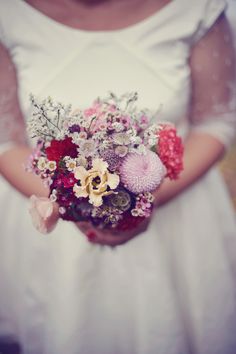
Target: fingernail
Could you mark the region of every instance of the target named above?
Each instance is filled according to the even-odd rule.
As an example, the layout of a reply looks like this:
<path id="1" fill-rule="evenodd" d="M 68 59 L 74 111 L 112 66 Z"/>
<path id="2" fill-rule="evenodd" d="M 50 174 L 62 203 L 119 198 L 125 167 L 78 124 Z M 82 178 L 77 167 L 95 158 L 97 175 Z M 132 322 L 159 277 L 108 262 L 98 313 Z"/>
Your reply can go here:
<path id="1" fill-rule="evenodd" d="M 88 239 L 91 243 L 96 237 L 96 233 L 93 231 L 89 231 L 89 233 L 88 231 L 86 235 Z"/>

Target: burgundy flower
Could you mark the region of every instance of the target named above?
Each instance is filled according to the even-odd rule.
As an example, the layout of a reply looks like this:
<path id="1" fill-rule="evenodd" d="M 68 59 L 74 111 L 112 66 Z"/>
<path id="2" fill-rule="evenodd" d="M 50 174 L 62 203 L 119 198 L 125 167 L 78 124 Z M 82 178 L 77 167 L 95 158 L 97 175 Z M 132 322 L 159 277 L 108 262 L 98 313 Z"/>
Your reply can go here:
<path id="1" fill-rule="evenodd" d="M 62 177 L 62 183 L 65 188 L 69 188 L 74 186 L 74 184 L 76 184 L 78 182 L 76 178 L 75 180 L 74 174 L 71 173 L 71 174 L 66 175 Z"/>
<path id="2" fill-rule="evenodd" d="M 70 188 L 74 186 L 74 184 L 78 182 L 78 180 L 76 180 L 73 173 L 70 173 L 66 175 L 60 174 L 58 174 L 55 179 L 53 184 L 53 188 L 57 188 L 57 187 L 61 188 L 62 187 L 66 188 Z"/>
<path id="3" fill-rule="evenodd" d="M 138 217 L 140 216 L 135 217 L 129 214 L 131 213 L 127 212 L 128 213 L 124 213 L 122 221 L 121 219 L 115 229 L 117 231 L 127 231 L 132 230 L 138 227 L 141 222 L 144 221 L 145 217 Z"/>
<path id="4" fill-rule="evenodd" d="M 171 127 L 164 127 L 164 129 L 159 132 L 159 137 L 158 142 L 156 147 L 157 153 L 165 166 L 167 170 L 167 176 L 171 179 L 177 179 L 180 173 L 183 169 L 183 154 L 184 150 L 181 138 L 176 134 L 176 129 Z"/>
<path id="5" fill-rule="evenodd" d="M 102 157 L 108 164 L 110 171 L 114 171 L 117 170 L 121 163 L 122 159 L 112 150 L 106 150 L 102 153 Z"/>
<path id="6" fill-rule="evenodd" d="M 62 140 L 52 140 L 49 147 L 46 148 L 46 153 L 48 160 L 54 161 L 58 162 L 61 158 L 65 156 L 69 156 L 73 158 L 77 157 L 78 154 L 77 149 L 77 145 L 73 143 L 71 138 L 69 137 L 66 138 Z"/>

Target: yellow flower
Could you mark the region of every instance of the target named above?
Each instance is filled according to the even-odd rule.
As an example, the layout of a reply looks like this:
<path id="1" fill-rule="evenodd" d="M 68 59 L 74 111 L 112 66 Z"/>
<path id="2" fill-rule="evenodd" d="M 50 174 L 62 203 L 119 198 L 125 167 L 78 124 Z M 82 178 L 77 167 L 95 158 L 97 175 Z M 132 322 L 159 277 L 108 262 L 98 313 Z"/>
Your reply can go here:
<path id="1" fill-rule="evenodd" d="M 102 197 L 113 193 L 115 192 L 110 191 L 114 189 L 118 186 L 120 180 L 118 174 L 113 174 L 108 171 L 108 163 L 101 159 L 97 158 L 93 160 L 91 169 L 87 170 L 82 166 L 75 168 L 74 173 L 75 178 L 79 180 L 80 185 L 74 184 L 73 190 L 77 198 L 84 198 L 89 197 L 89 202 L 97 207 L 101 206 L 103 202 Z"/>

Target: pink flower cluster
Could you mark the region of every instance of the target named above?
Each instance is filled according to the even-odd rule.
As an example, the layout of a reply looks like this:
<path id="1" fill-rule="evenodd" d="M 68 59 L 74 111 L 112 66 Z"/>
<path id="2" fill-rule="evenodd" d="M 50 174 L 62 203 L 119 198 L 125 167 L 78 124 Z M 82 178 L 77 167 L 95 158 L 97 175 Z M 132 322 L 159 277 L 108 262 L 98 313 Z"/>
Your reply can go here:
<path id="1" fill-rule="evenodd" d="M 144 217 L 146 218 L 150 217 L 153 206 L 154 198 L 152 194 L 148 192 L 143 193 L 139 194 L 138 194 L 136 198 L 135 208 L 131 210 L 131 214 L 134 216 Z"/>

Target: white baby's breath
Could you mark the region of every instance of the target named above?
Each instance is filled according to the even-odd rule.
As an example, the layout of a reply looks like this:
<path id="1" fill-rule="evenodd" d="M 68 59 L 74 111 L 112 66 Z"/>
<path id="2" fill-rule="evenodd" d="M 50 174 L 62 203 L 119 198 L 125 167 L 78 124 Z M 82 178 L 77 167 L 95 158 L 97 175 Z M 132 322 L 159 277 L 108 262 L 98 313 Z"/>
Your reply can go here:
<path id="1" fill-rule="evenodd" d="M 123 132 L 119 133 L 114 133 L 112 137 L 115 144 L 120 145 L 129 145 L 131 141 L 130 142 L 130 137 L 126 132 Z"/>
<path id="2" fill-rule="evenodd" d="M 136 151 L 138 154 L 145 155 L 147 151 L 147 147 L 146 149 L 145 145 L 141 144 L 137 147 Z"/>
<path id="3" fill-rule="evenodd" d="M 64 132 L 63 128 L 64 122 L 69 114 L 71 109 L 71 105 L 65 106 L 60 103 L 54 103 L 50 97 L 40 102 L 32 94 L 30 98 L 32 105 L 32 114 L 29 120 L 27 129 L 31 138 L 35 137 L 43 139 L 45 141 L 49 141 L 56 138 L 60 140 L 64 138 Z"/>
<path id="4" fill-rule="evenodd" d="M 79 145 L 78 150 L 81 155 L 85 157 L 94 157 L 97 153 L 97 142 L 95 140 L 91 139 L 86 139 L 88 140 L 81 140 Z"/>
<path id="5" fill-rule="evenodd" d="M 120 132 L 124 130 L 124 128 L 123 124 L 118 122 L 114 122 L 112 125 L 112 127 L 116 132 Z"/>
<path id="6" fill-rule="evenodd" d="M 88 162 L 86 158 L 82 156 L 78 156 L 80 157 L 76 158 L 76 165 L 78 166 L 82 166 L 86 168 L 87 168 Z"/>

